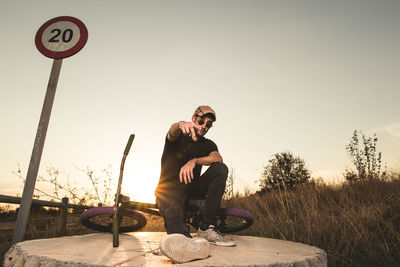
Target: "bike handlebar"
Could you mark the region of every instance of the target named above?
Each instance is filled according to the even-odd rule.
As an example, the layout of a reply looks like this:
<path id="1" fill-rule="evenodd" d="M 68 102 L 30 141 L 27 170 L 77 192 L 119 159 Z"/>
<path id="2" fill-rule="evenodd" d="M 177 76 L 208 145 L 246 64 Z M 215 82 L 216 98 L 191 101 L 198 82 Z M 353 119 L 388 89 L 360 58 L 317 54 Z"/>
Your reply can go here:
<path id="1" fill-rule="evenodd" d="M 135 136 L 134 134 L 131 134 L 127 143 L 124 153 L 124 155 L 128 155 L 129 152 L 133 141 Z"/>

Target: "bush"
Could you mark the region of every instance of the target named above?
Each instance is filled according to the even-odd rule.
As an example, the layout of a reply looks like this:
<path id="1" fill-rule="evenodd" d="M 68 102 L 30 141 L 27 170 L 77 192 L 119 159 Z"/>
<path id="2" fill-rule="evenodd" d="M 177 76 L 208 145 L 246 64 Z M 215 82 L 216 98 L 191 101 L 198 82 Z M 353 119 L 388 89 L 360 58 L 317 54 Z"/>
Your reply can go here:
<path id="1" fill-rule="evenodd" d="M 307 183 L 310 178 L 310 174 L 309 170 L 305 167 L 305 161 L 299 157 L 295 157 L 291 152 L 282 152 L 274 154 L 272 158 L 268 162 L 268 163 L 264 168 L 260 182 L 261 191 L 268 191 L 275 188 L 293 189 L 296 185 L 303 184 Z"/>

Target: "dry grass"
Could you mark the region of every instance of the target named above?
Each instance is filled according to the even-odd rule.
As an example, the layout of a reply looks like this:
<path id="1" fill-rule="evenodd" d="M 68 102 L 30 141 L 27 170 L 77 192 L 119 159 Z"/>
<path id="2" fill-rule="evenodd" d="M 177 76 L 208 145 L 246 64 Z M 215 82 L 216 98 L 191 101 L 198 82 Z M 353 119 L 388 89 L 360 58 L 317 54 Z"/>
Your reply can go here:
<path id="1" fill-rule="evenodd" d="M 390 181 L 374 181 L 349 185 L 331 186 L 323 184 L 316 184 L 301 187 L 293 191 L 276 191 L 248 196 L 236 196 L 235 206 L 250 211 L 255 217 L 255 223 L 251 228 L 239 234 L 276 238 L 304 243 L 320 247 L 327 252 L 330 266 L 400 266 L 400 179 L 395 179 Z"/>
<path id="2" fill-rule="evenodd" d="M 145 227 L 140 230 L 140 231 L 149 232 L 165 232 L 163 221 L 162 217 L 154 215 L 150 215 L 146 214 L 145 215 L 147 219 L 147 223 Z"/>
<path id="3" fill-rule="evenodd" d="M 237 234 L 267 237 L 300 242 L 324 249 L 328 253 L 329 266 L 400 266 L 400 174 L 391 174 L 393 179 L 384 181 L 374 181 L 354 184 L 328 185 L 321 183 L 307 185 L 292 191 L 275 191 L 259 194 L 238 195 L 224 204 L 247 210 L 256 218 L 252 227 Z M 25 239 L 55 237 L 59 235 L 59 211 L 52 211 L 34 210 L 31 214 Z M 1 214 L 0 230 L 5 227 L 11 228 L 0 232 L 1 239 L 0 248 L 1 256 L 9 247 L 16 218 L 16 213 L 10 210 Z M 80 211 L 68 215 L 67 235 L 84 234 L 94 232 L 80 225 L 79 218 Z M 148 223 L 142 231 L 165 231 L 161 217 L 147 214 Z"/>

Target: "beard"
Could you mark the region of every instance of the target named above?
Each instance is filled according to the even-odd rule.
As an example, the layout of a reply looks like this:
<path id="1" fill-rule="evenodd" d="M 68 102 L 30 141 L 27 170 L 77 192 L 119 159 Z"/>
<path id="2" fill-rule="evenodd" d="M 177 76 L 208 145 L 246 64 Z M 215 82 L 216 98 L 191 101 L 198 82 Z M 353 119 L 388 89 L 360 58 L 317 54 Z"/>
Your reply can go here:
<path id="1" fill-rule="evenodd" d="M 204 130 L 201 130 L 195 129 L 196 136 L 199 137 L 203 137 L 206 133 L 208 131 Z"/>

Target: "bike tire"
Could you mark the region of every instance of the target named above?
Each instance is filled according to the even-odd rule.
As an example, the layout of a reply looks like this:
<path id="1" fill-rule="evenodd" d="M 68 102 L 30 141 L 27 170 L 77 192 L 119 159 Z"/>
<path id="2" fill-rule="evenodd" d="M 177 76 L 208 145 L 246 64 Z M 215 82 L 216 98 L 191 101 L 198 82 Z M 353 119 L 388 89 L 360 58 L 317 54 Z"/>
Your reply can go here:
<path id="1" fill-rule="evenodd" d="M 244 210 L 233 208 L 221 208 L 217 215 L 217 226 L 222 233 L 230 233 L 240 231 L 249 228 L 253 224 L 254 220 L 253 216 L 248 212 Z"/>
<path id="2" fill-rule="evenodd" d="M 80 216 L 80 220 L 83 225 L 91 229 L 103 232 L 112 232 L 112 223 L 101 223 L 91 220 L 98 216 L 102 216 L 104 215 L 113 217 L 113 207 L 98 207 L 96 208 L 91 208 L 84 212 Z M 121 209 L 121 215 L 132 219 L 135 221 L 130 225 L 121 225 L 119 228 L 119 232 L 131 232 L 136 231 L 142 229 L 146 225 L 147 221 L 146 217 L 141 213 L 135 210 L 129 209 Z"/>

